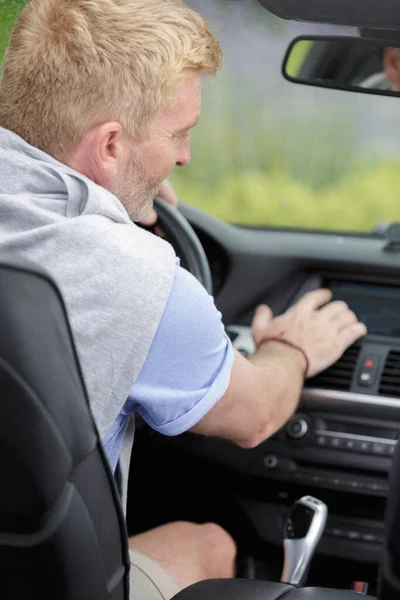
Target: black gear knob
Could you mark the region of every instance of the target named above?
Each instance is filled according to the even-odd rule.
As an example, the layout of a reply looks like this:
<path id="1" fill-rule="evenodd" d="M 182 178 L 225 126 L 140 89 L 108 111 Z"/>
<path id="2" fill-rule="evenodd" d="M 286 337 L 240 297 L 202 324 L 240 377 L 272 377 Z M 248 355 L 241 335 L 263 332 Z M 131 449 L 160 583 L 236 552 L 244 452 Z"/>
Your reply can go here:
<path id="1" fill-rule="evenodd" d="M 304 496 L 295 502 L 286 520 L 284 527 L 284 566 L 280 582 L 299 587 L 304 585 L 311 563 L 314 553 L 323 533 L 327 518 L 328 510 L 326 504 L 311 496 Z"/>

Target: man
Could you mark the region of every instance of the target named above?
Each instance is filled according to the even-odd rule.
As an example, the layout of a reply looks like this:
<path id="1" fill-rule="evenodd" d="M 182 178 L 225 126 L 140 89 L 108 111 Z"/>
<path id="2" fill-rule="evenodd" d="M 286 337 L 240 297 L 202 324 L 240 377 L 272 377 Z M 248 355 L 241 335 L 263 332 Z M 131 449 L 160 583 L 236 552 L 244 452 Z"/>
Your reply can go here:
<path id="1" fill-rule="evenodd" d="M 304 379 L 328 367 L 366 330 L 344 303 L 334 302 L 326 289 L 309 294 L 287 313 L 274 319 L 268 307 L 259 306 L 251 328 L 259 350 L 248 360 L 232 349 L 212 299 L 191 275 L 179 267 L 171 245 L 131 223 L 151 217 L 152 199 L 175 166 L 186 166 L 190 160 L 189 131 L 200 118 L 201 74 L 216 74 L 221 60 L 220 46 L 203 19 L 176 0 L 31 0 L 14 27 L 5 61 L 0 96 L 0 248 L 29 258 L 47 268 L 59 285 L 66 304 L 95 419 L 113 470 L 119 458 L 126 479 L 133 436 L 132 412 L 138 411 L 154 429 L 170 436 L 188 431 L 224 437 L 246 448 L 255 446 L 279 429 L 295 411 Z M 206 577 L 234 577 L 235 545 L 229 535 L 214 524 L 172 523 L 131 539 L 132 574 L 131 587 L 136 598 L 168 598 L 181 588 Z"/>
<path id="2" fill-rule="evenodd" d="M 383 55 L 383 67 L 390 90 L 396 92 L 400 92 L 400 48 L 396 47 L 385 47 Z"/>
<path id="3" fill-rule="evenodd" d="M 382 49 L 382 71 L 377 72 L 370 75 L 359 83 L 360 87 L 375 90 L 389 91 L 398 93 L 400 90 L 400 48 L 388 46 Z"/>
<path id="4" fill-rule="evenodd" d="M 392 30 L 387 30 L 364 28 L 360 28 L 359 31 L 361 38 L 376 39 L 380 42 L 387 40 L 388 46 L 382 48 L 382 70 L 369 76 L 359 84 L 362 87 L 387 91 L 400 92 L 400 48 L 388 45 L 395 40 L 397 36 L 397 32 Z"/>

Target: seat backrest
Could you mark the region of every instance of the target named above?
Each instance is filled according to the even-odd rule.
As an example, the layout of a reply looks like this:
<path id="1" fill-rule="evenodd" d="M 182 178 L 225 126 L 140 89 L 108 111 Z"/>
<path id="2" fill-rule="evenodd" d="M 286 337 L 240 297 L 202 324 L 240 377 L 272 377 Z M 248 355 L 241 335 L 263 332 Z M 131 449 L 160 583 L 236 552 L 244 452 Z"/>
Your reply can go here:
<path id="1" fill-rule="evenodd" d="M 125 523 L 116 486 L 106 458 L 91 414 L 64 304 L 57 286 L 45 273 L 28 263 L 3 256 L 0 260 L 0 599 L 5 600 L 26 600 L 36 597 L 45 600 L 128 600 L 129 559 Z"/>

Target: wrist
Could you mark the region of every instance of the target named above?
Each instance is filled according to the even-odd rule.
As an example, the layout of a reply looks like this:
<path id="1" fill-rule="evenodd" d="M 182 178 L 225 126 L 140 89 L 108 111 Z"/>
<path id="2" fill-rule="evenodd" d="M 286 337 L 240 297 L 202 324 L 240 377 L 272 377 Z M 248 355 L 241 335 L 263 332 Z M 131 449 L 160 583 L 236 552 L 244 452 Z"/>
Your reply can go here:
<path id="1" fill-rule="evenodd" d="M 278 353 L 284 355 L 293 357 L 293 358 L 300 367 L 304 378 L 306 378 L 309 371 L 310 366 L 308 357 L 305 351 L 300 346 L 281 336 L 265 336 L 258 341 L 257 346 L 257 352 L 267 349 L 270 345 L 274 350 L 274 354 Z"/>

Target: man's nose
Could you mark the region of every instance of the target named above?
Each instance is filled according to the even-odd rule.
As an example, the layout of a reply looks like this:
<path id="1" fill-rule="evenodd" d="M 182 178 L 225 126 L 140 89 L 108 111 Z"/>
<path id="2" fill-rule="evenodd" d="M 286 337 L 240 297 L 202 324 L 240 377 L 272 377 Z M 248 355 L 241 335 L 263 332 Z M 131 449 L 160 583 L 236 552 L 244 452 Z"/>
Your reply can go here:
<path id="1" fill-rule="evenodd" d="M 190 146 L 190 142 L 189 140 L 183 144 L 182 145 L 179 152 L 177 157 L 176 166 L 181 167 L 187 166 L 190 162 L 191 158 Z"/>

